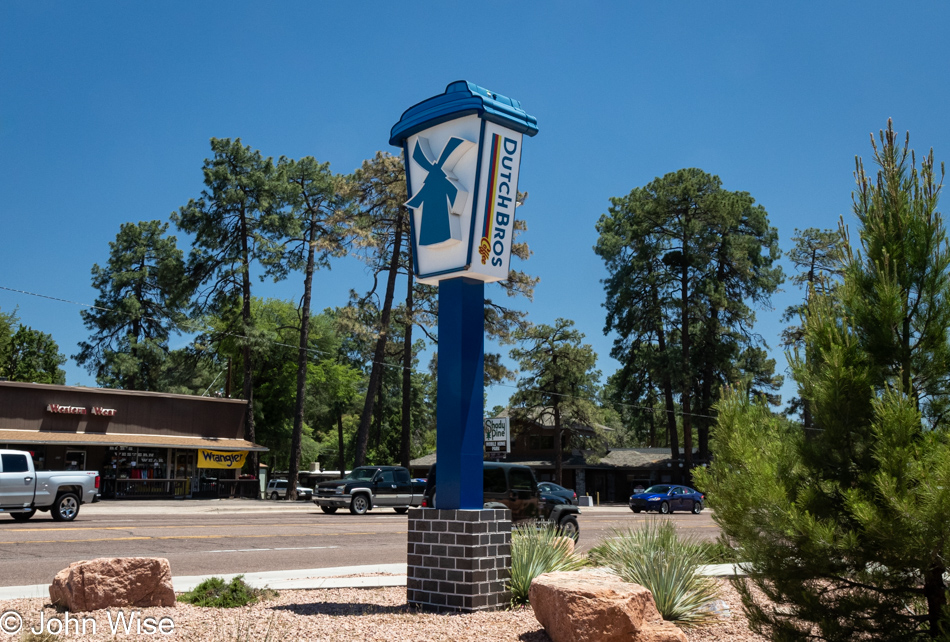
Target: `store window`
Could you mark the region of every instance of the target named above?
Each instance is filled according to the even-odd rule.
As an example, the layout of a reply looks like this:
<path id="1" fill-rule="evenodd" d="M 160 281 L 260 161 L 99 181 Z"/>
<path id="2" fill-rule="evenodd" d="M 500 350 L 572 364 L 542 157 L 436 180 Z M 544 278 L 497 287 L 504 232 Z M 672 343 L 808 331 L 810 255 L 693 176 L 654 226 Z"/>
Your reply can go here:
<path id="1" fill-rule="evenodd" d="M 73 471 L 78 471 L 85 470 L 86 453 L 82 450 L 66 450 L 64 462 L 64 470 Z"/>
<path id="2" fill-rule="evenodd" d="M 167 450 L 120 446 L 109 446 L 109 459 L 106 463 L 105 469 L 106 476 L 118 479 L 165 479 L 167 470 L 165 459 L 167 454 Z"/>

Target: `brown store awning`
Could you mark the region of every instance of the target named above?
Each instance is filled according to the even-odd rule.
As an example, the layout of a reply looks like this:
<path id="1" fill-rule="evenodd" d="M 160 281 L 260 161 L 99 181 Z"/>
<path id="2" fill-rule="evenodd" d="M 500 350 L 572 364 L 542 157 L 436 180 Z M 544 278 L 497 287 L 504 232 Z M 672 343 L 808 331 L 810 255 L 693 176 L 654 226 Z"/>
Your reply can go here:
<path id="1" fill-rule="evenodd" d="M 75 446 L 84 445 L 107 446 L 167 447 L 183 449 L 210 449 L 222 451 L 249 451 L 266 452 L 268 448 L 245 440 L 237 439 L 220 439 L 180 436 L 171 436 L 132 434 L 83 433 L 13 430 L 0 430 L 0 444 L 45 445 L 66 445 Z"/>

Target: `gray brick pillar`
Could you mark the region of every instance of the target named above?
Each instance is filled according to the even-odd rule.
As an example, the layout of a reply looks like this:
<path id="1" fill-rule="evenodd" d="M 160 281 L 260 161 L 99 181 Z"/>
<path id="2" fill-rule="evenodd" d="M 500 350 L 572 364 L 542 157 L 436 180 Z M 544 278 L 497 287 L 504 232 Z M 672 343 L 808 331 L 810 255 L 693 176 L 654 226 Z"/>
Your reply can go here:
<path id="1" fill-rule="evenodd" d="M 427 610 L 469 612 L 507 608 L 510 602 L 509 580 L 511 561 L 511 513 L 508 509 L 451 510 L 420 508 L 409 510 L 407 603 Z"/>

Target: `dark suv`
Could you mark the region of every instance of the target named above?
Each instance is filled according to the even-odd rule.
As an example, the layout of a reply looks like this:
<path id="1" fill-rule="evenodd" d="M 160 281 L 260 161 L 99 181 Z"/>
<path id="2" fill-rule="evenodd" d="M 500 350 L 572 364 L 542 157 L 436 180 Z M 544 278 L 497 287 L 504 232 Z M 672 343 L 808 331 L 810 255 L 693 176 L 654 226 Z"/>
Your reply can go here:
<path id="1" fill-rule="evenodd" d="M 543 502 L 533 470 L 529 466 L 507 463 L 483 462 L 483 499 L 485 508 L 506 508 L 512 511 L 512 524 L 532 520 L 545 520 L 556 524 L 563 534 L 577 540 L 579 535 L 579 528 L 576 516 L 581 511 L 576 506 Z M 428 475 L 422 507 L 437 508 L 436 465 L 432 465 Z"/>

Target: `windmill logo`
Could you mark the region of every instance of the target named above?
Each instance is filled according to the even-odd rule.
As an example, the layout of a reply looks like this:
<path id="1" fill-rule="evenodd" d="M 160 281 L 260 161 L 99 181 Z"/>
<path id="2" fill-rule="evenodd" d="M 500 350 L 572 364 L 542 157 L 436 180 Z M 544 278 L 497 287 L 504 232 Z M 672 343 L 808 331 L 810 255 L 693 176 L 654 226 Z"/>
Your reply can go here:
<path id="1" fill-rule="evenodd" d="M 418 246 L 435 249 L 449 247 L 462 241 L 461 218 L 468 200 L 468 192 L 459 182 L 453 171 L 458 163 L 469 150 L 475 147 L 475 143 L 456 137 L 451 137 L 445 145 L 436 162 L 429 160 L 436 157 L 432 154 L 427 138 L 419 137 L 412 153 L 412 158 L 426 173 L 422 186 L 405 205 L 415 210 L 421 218 Z"/>

